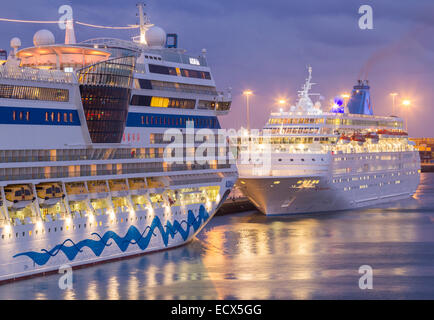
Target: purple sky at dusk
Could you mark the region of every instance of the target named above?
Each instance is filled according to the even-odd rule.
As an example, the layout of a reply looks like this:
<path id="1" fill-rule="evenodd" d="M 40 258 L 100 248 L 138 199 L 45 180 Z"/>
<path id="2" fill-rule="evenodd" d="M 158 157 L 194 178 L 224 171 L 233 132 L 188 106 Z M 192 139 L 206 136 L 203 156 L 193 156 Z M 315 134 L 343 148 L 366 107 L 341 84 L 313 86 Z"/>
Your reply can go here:
<path id="1" fill-rule="evenodd" d="M 208 61 L 219 89 L 233 87 L 233 102 L 231 114 L 221 118 L 222 127 L 238 128 L 245 123 L 245 102 L 242 91 L 248 88 L 255 92 L 251 100 L 252 127 L 262 128 L 270 111 L 279 109 L 274 100 L 285 97 L 294 102 L 307 74 L 306 65 L 313 66 L 314 91 L 326 97 L 324 104 L 338 94 L 350 91 L 362 70 L 367 70 L 371 88 L 374 113 L 388 116 L 392 110 L 390 92 L 398 92 L 397 106 L 403 98 L 410 99 L 413 104 L 408 114 L 410 136 L 434 136 L 434 117 L 432 104 L 434 97 L 434 1 L 430 0 L 379 0 L 375 1 L 361 0 L 290 0 L 148 0 L 146 10 L 152 22 L 169 32 L 178 34 L 180 47 L 193 54 L 200 54 L 201 48 L 207 48 Z M 60 5 L 69 4 L 74 8 L 74 19 L 92 24 L 122 26 L 137 23 L 135 0 L 72 0 L 16 0 L 2 4 L 1 18 L 37 20 L 56 20 L 60 17 L 57 11 Z M 32 45 L 33 33 L 45 27 L 55 34 L 57 42 L 63 42 L 64 34 L 56 25 L 23 24 L 0 22 L 0 47 L 9 50 L 9 40 L 15 36 L 20 37 L 24 47 Z M 116 37 L 127 39 L 137 34 L 137 30 L 119 31 L 95 29 L 76 25 L 77 41 L 100 37 Z M 363 3 L 373 6 L 374 30 L 359 30 L 358 25 L 358 9 Z"/>

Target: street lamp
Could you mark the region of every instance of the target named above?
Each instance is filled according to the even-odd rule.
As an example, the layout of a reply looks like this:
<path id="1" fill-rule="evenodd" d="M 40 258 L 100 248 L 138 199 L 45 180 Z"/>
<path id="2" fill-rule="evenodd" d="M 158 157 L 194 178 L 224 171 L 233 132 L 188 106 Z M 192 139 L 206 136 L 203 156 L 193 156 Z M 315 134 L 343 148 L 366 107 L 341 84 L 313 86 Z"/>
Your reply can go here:
<path id="1" fill-rule="evenodd" d="M 287 100 L 282 98 L 280 99 L 279 100 L 278 98 L 277 103 L 280 107 L 280 111 L 282 114 L 283 110 L 283 106 L 284 108 L 287 104 Z"/>
<path id="2" fill-rule="evenodd" d="M 408 133 L 408 110 L 411 104 L 411 101 L 409 100 L 404 100 L 403 99 L 402 104 L 405 108 L 405 128 Z"/>
<path id="3" fill-rule="evenodd" d="M 395 102 L 396 96 L 399 94 L 395 92 L 392 93 L 390 93 L 390 96 L 392 96 L 392 115 L 395 115 Z"/>
<path id="4" fill-rule="evenodd" d="M 345 105 L 347 104 L 349 97 L 350 99 L 350 94 L 346 93 L 342 94 L 341 96 L 344 100 Z"/>
<path id="5" fill-rule="evenodd" d="M 250 122 L 249 105 L 249 97 L 254 93 L 250 90 L 245 90 L 243 93 L 244 96 L 246 96 L 246 105 L 247 123 L 247 127 L 248 133 L 250 130 Z"/>
<path id="6" fill-rule="evenodd" d="M 344 100 L 344 108 L 347 109 L 348 99 L 349 101 L 350 96 L 351 95 L 347 93 L 343 93 L 342 95 L 341 93 L 341 96 Z M 344 112 L 348 112 L 347 110 Z"/>

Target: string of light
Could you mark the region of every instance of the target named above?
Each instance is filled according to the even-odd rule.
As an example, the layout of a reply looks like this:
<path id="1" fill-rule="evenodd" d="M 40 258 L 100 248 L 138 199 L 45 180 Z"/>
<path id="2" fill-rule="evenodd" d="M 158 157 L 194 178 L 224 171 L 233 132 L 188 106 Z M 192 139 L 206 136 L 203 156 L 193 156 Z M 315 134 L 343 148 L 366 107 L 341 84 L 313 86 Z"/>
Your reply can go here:
<path id="1" fill-rule="evenodd" d="M 75 21 L 75 23 L 81 25 L 89 27 L 99 28 L 110 29 L 132 29 L 139 28 L 139 26 L 138 25 L 134 25 L 123 27 L 118 27 L 106 26 L 94 25 L 86 23 L 81 22 L 79 21 Z"/>
<path id="2" fill-rule="evenodd" d="M 122 27 L 107 26 L 95 25 L 82 22 L 78 21 L 73 21 L 77 24 L 89 27 L 107 29 L 119 29 L 117 30 L 134 29 L 139 28 L 139 26 L 137 25 L 133 25 Z M 10 19 L 4 18 L 0 18 L 0 21 L 6 22 L 27 23 L 48 24 L 52 24 L 59 23 L 59 21 L 44 21 L 28 20 Z"/>
<path id="3" fill-rule="evenodd" d="M 43 24 L 47 23 L 58 23 L 58 21 L 40 21 L 26 20 L 8 19 L 4 18 L 0 18 L 0 21 L 9 22 L 27 23 L 39 23 Z"/>

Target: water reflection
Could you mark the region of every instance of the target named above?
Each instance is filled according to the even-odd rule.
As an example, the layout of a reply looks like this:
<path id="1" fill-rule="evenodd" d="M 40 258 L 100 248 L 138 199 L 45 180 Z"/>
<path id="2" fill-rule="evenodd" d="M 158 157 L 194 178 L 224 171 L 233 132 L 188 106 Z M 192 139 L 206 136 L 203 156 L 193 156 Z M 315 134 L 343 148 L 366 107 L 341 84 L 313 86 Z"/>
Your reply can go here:
<path id="1" fill-rule="evenodd" d="M 314 299 L 335 298 L 339 299 L 400 298 L 434 298 L 434 174 L 425 174 L 414 198 L 370 209 L 292 217 L 268 218 L 256 212 L 215 218 L 190 245 L 171 250 L 74 271 L 74 290 L 61 291 L 58 287 L 59 274 L 0 286 L 0 299 Z M 374 268 L 374 291 L 358 289 L 358 268 L 366 263 Z"/>

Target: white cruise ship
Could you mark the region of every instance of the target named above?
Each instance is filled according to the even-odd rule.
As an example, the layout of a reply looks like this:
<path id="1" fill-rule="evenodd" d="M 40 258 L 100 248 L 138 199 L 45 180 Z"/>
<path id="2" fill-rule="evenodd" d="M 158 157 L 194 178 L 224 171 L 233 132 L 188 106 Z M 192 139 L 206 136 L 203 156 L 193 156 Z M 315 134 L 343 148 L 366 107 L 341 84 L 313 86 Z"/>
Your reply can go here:
<path id="1" fill-rule="evenodd" d="M 239 185 L 244 194 L 251 200 L 260 211 L 267 215 L 293 214 L 340 210 L 362 207 L 409 197 L 416 191 L 420 177 L 420 161 L 419 154 L 413 143 L 408 140 L 408 135 L 404 128 L 402 119 L 393 116 L 389 117 L 373 115 L 368 82 L 360 81 L 355 85 L 350 99 L 346 107 L 339 99 L 329 112 L 322 111 L 319 103 L 313 103 L 310 97 L 311 81 L 311 68 L 309 68 L 309 76 L 303 88 L 299 93 L 298 105 L 291 107 L 289 112 L 272 113 L 262 132 L 256 135 L 247 134 L 238 138 L 239 152 L 238 164 L 239 176 Z"/>
<path id="2" fill-rule="evenodd" d="M 221 160 L 226 158 L 229 148 L 219 148 L 218 160 L 196 162 L 195 153 L 201 145 L 193 136 L 201 128 L 214 135 L 220 127 L 217 116 L 230 112 L 231 94 L 217 91 L 204 52 L 199 56 L 192 56 L 177 48 L 177 34 L 167 34 L 160 28 L 149 23 L 142 6 L 138 4 L 140 15 L 140 36 L 130 41 L 102 38 L 76 43 L 72 20 L 67 20 L 65 44 L 56 44 L 53 34 L 47 30 L 40 30 L 33 35 L 34 47 L 20 49 L 20 38 L 11 39 L 12 51 L 0 70 L 0 282 L 56 271 L 63 265 L 75 267 L 178 246 L 190 241 L 211 218 L 229 193 L 237 178 L 236 165 Z M 189 145 L 181 144 L 169 150 L 170 155 L 181 147 L 181 160 L 168 162 L 166 153 L 171 141 L 164 138 L 167 129 L 179 129 L 182 139 L 191 141 Z"/>

